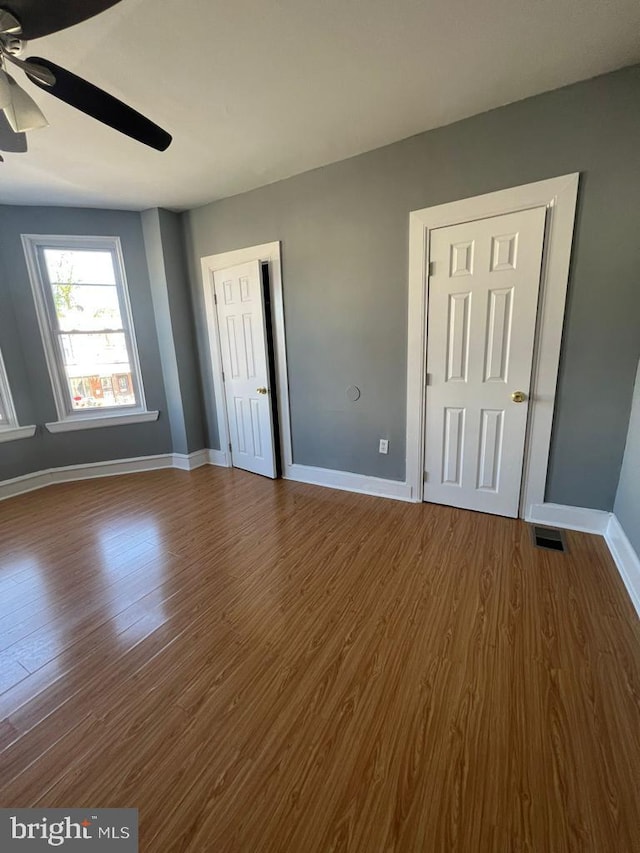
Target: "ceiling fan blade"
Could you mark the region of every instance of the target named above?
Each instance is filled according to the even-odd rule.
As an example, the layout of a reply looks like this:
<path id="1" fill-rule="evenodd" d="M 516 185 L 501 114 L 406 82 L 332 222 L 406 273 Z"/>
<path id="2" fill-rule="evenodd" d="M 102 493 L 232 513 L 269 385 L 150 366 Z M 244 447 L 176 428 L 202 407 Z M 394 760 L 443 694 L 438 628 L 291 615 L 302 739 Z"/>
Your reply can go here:
<path id="1" fill-rule="evenodd" d="M 52 72 L 56 82 L 51 86 L 45 84 L 27 74 L 37 86 L 77 109 L 120 132 L 159 151 L 165 151 L 172 141 L 171 135 L 135 110 L 87 81 L 47 60 L 39 57 L 32 57 L 28 60 L 34 62 Z"/>
<path id="2" fill-rule="evenodd" d="M 3 8 L 15 16 L 22 26 L 21 38 L 28 40 L 35 39 L 67 28 L 90 18 L 118 3 L 121 0 L 58 0 L 54 2 L 43 0 L 1 0 Z"/>
<path id="3" fill-rule="evenodd" d="M 0 110 L 0 150 L 5 152 L 14 153 L 25 153 L 27 150 L 27 141 L 25 133 L 15 133 L 12 129 L 3 111 Z"/>
<path id="4" fill-rule="evenodd" d="M 52 72 L 47 68 L 40 66 L 36 63 L 22 60 L 8 53 L 3 57 L 8 61 L 26 73 L 33 80 L 37 80 L 49 87 L 55 83 L 55 78 Z"/>
<path id="5" fill-rule="evenodd" d="M 23 90 L 13 78 L 7 74 L 6 76 L 10 86 L 11 102 L 4 107 L 4 113 L 13 131 L 17 133 L 38 129 L 48 125 L 46 118 L 36 103 L 27 92 Z"/>

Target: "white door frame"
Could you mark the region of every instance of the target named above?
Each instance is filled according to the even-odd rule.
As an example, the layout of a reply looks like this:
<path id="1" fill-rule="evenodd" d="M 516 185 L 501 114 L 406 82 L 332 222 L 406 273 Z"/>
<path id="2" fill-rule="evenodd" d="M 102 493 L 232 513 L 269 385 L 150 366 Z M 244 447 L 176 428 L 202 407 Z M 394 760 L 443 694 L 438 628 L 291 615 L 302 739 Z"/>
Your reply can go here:
<path id="1" fill-rule="evenodd" d="M 411 212 L 410 229 L 408 320 L 406 479 L 414 502 L 421 502 L 423 498 L 424 448 L 425 422 L 428 282 L 430 233 L 433 229 L 536 207 L 545 206 L 547 210 L 538 313 L 537 318 L 524 464 L 519 516 L 528 517 L 534 504 L 544 503 L 562 335 L 579 177 L 579 172 Z"/>
<path id="2" fill-rule="evenodd" d="M 280 241 L 212 255 L 201 258 L 202 282 L 206 316 L 210 359 L 212 371 L 220 449 L 225 467 L 232 467 L 231 453 L 229 452 L 230 434 L 225 393 L 222 377 L 222 360 L 216 308 L 214 298 L 214 272 L 254 260 L 269 263 L 272 319 L 276 369 L 276 395 L 278 411 L 282 471 L 283 475 L 292 463 L 292 450 L 285 335 Z"/>

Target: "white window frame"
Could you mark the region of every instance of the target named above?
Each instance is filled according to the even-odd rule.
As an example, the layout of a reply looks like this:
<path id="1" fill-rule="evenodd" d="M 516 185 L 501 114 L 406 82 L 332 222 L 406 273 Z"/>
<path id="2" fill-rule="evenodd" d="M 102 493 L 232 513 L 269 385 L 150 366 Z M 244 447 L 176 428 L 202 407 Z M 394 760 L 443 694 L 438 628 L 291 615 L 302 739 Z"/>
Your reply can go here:
<path id="1" fill-rule="evenodd" d="M 39 235 L 23 234 L 22 239 L 37 315 L 58 416 L 58 421 L 45 424 L 48 431 L 54 433 L 156 420 L 159 412 L 147 410 L 137 345 L 120 239 L 116 236 Z M 44 267 L 43 253 L 45 249 L 110 252 L 112 256 L 123 327 L 128 352 L 136 403 L 129 406 L 112 406 L 77 411 L 72 408 L 57 327 L 57 319 L 48 275 Z"/>
<path id="2" fill-rule="evenodd" d="M 18 421 L 1 350 L 0 352 L 0 407 L 4 412 L 7 422 L 3 424 L 0 422 L 0 443 L 20 439 L 32 437 L 35 433 L 36 427 L 35 425 L 20 427 Z"/>

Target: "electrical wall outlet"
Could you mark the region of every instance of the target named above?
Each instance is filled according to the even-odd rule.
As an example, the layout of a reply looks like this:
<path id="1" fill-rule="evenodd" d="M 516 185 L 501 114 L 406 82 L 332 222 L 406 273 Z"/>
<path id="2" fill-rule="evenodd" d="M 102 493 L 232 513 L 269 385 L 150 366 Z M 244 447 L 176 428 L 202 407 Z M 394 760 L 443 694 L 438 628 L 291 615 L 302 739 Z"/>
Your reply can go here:
<path id="1" fill-rule="evenodd" d="M 387 439 L 380 439 L 379 444 L 379 453 L 382 454 L 388 454 L 388 450 L 389 442 Z"/>

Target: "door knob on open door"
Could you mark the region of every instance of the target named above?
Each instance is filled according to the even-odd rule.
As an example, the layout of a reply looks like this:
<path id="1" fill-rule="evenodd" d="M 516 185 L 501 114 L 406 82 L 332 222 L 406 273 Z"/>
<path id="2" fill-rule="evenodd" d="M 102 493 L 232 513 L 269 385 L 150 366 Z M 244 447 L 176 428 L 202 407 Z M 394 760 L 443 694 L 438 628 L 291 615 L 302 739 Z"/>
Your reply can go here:
<path id="1" fill-rule="evenodd" d="M 514 391 L 511 395 L 512 401 L 516 403 L 523 403 L 526 399 L 526 394 L 522 391 Z"/>
<path id="2" fill-rule="evenodd" d="M 267 388 L 263 386 L 256 389 L 258 394 L 263 394 L 263 395 L 268 393 L 268 389 Z"/>

